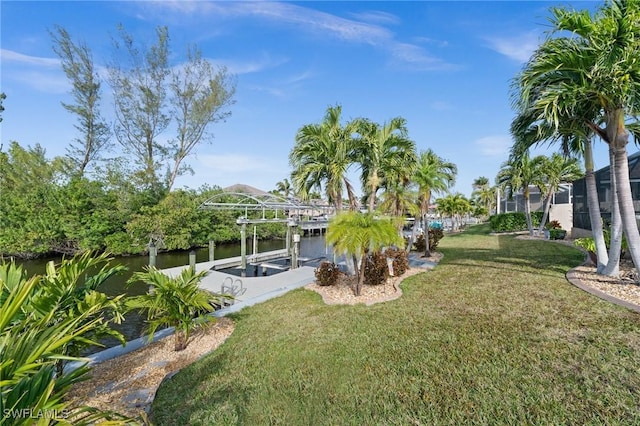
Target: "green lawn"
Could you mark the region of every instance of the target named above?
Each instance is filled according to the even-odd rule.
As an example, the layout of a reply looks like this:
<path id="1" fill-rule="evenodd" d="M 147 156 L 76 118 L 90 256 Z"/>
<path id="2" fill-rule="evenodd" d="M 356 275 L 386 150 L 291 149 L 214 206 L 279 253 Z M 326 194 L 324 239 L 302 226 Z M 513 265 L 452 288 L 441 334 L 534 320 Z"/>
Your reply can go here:
<path id="1" fill-rule="evenodd" d="M 237 327 L 232 336 L 216 351 L 163 383 L 152 408 L 157 425 L 268 424 L 295 425 L 574 424 L 640 424 L 640 316 L 584 293 L 567 283 L 564 272 L 582 262 L 584 255 L 573 248 L 550 242 L 517 240 L 510 236 L 489 236 L 487 228 L 479 225 L 460 235 L 445 236 L 438 249 L 446 256 L 435 270 L 406 279 L 401 286 L 405 294 L 395 301 L 369 306 L 326 306 L 317 293 L 301 289 L 236 314 Z"/>

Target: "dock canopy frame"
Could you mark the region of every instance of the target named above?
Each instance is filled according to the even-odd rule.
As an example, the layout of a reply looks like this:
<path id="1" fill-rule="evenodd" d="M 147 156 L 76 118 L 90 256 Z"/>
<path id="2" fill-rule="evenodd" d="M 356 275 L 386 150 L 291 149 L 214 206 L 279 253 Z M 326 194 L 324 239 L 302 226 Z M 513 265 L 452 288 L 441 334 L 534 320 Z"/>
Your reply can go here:
<path id="1" fill-rule="evenodd" d="M 277 223 L 287 223 L 286 247 L 287 253 L 293 257 L 297 257 L 297 241 L 292 248 L 292 239 L 295 243 L 297 234 L 293 233 L 293 228 L 300 226 L 304 229 L 311 223 L 325 227 L 329 217 L 335 213 L 335 208 L 322 200 L 307 202 L 303 202 L 294 197 L 285 198 L 277 195 L 256 190 L 252 193 L 229 191 L 222 191 L 201 204 L 198 209 L 205 210 L 216 210 L 237 211 L 241 213 L 236 222 L 241 228 L 241 265 L 242 275 L 245 276 L 247 262 L 246 257 L 246 224 Z M 256 218 L 250 216 L 249 212 L 260 212 L 262 217 Z M 272 213 L 273 217 L 267 217 L 267 213 Z M 292 262 L 292 267 L 296 267 L 296 262 Z"/>

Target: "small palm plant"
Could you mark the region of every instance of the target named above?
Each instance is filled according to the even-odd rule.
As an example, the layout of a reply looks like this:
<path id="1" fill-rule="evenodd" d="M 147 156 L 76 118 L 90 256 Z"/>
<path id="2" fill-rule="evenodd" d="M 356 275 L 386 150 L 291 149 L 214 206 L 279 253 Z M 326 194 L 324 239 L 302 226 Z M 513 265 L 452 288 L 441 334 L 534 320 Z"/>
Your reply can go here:
<path id="1" fill-rule="evenodd" d="M 335 250 L 343 253 L 347 256 L 354 256 L 356 273 L 359 277 L 354 292 L 355 296 L 359 296 L 364 279 L 365 270 L 364 260 L 368 254 L 380 251 L 383 247 L 395 245 L 402 247 L 405 239 L 398 233 L 398 223 L 402 223 L 403 218 L 380 218 L 371 213 L 346 212 L 338 215 L 330 221 L 326 236 L 327 243 L 333 245 Z M 360 262 L 360 268 L 357 267 Z"/>
<path id="2" fill-rule="evenodd" d="M 147 331 L 151 340 L 156 330 L 164 326 L 175 326 L 174 341 L 174 351 L 181 351 L 187 347 L 190 333 L 205 324 L 215 321 L 215 317 L 203 315 L 215 310 L 214 305 L 221 304 L 222 298 L 229 299 L 229 295 L 214 294 L 200 288 L 199 283 L 206 274 L 206 270 L 195 274 L 192 268 L 185 268 L 176 278 L 163 273 L 154 267 L 147 267 L 144 271 L 135 273 L 129 281 L 129 283 L 140 280 L 151 286 L 146 294 L 132 297 L 127 300 L 127 306 L 130 310 L 139 309 L 147 313 Z M 202 315 L 202 319 L 197 318 Z"/>

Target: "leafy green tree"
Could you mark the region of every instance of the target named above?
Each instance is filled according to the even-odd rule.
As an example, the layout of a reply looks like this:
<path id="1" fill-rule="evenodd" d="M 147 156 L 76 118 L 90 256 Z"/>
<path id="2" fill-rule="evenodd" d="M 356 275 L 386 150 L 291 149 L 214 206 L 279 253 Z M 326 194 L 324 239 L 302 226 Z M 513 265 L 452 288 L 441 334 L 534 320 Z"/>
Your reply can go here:
<path id="1" fill-rule="evenodd" d="M 90 49 L 86 44 L 73 42 L 68 32 L 62 26 L 55 26 L 55 30 L 49 32 L 54 43 L 53 50 L 61 60 L 62 68 L 72 85 L 71 93 L 74 101 L 72 104 L 62 103 L 63 107 L 71 113 L 77 116 L 78 122 L 75 127 L 79 131 L 80 135 L 71 145 L 68 151 L 68 156 L 74 165 L 75 171 L 81 176 L 92 161 L 99 159 L 101 152 L 107 149 L 111 133 L 109 126 L 100 115 L 101 81 L 95 66 Z"/>
<path id="2" fill-rule="evenodd" d="M 425 235 L 428 235 L 429 226 L 428 219 L 428 212 L 432 195 L 445 192 L 455 183 L 455 179 L 457 172 L 457 167 L 454 163 L 447 161 L 436 155 L 433 150 L 429 149 L 421 152 L 416 166 L 414 170 L 413 181 L 417 184 L 420 200 L 420 205 L 421 219 L 424 225 L 424 229 Z M 426 257 L 430 257 L 429 239 L 425 238 L 426 245 L 425 252 Z"/>
<path id="3" fill-rule="evenodd" d="M 415 161 L 415 143 L 408 138 L 408 132 L 406 126 L 406 120 L 400 117 L 396 117 L 381 125 L 366 119 L 358 119 L 354 121 L 359 136 L 357 140 L 356 155 L 357 160 L 361 167 L 361 183 L 367 194 L 369 212 L 374 212 L 377 192 L 385 178 L 391 179 L 402 174 L 403 170 L 411 166 Z"/>
<path id="4" fill-rule="evenodd" d="M 113 61 L 109 68 L 110 84 L 114 93 L 115 111 L 116 118 L 115 129 L 116 138 L 129 155 L 133 155 L 141 167 L 136 174 L 139 181 L 147 188 L 162 187 L 157 173 L 162 161 L 167 154 L 166 148 L 159 142 L 158 137 L 168 126 L 171 119 L 166 111 L 167 97 L 167 79 L 170 75 L 169 60 L 169 36 L 167 27 L 157 27 L 155 44 L 147 50 L 142 52 L 136 47 L 133 38 L 119 25 L 120 41 L 114 39 L 114 46 L 117 53 L 124 53 L 130 64 Z"/>
<path id="5" fill-rule="evenodd" d="M 550 158 L 545 156 L 539 156 L 533 159 L 538 163 L 537 167 L 541 174 L 542 180 L 541 193 L 545 198 L 545 204 L 543 216 L 538 231 L 541 235 L 548 217 L 552 199 L 562 183 L 569 183 L 583 177 L 583 172 L 578 163 L 577 159 L 564 157 L 560 154 L 554 153 Z"/>
<path id="6" fill-rule="evenodd" d="M 189 48 L 187 52 L 187 61 L 183 66 L 172 71 L 169 87 L 169 104 L 178 129 L 176 139 L 168 145 L 169 155 L 172 161 L 166 187 L 169 192 L 172 188 L 176 178 L 190 169 L 183 162 L 202 141 L 211 139 L 212 135 L 207 133 L 208 128 L 214 123 L 223 121 L 232 114 L 226 108 L 234 103 L 233 98 L 235 91 L 235 80 L 227 71 L 226 67 L 214 68 L 210 62 L 202 58 L 201 53 L 197 48 Z"/>
<path id="7" fill-rule="evenodd" d="M 638 107 L 640 76 L 637 54 L 640 47 L 640 4 L 636 1 L 612 0 L 606 2 L 593 16 L 587 11 L 578 11 L 552 7 L 551 30 L 549 37 L 536 51 L 517 79 L 517 88 L 521 110 L 535 109 L 543 114 L 543 118 L 558 127 L 560 119 L 568 115 L 582 118 L 587 126 L 613 149 L 616 178 L 616 189 L 623 227 L 633 261 L 637 268 L 640 264 L 640 240 L 631 193 L 626 146 L 629 140 L 629 128 L 625 121 L 627 115 L 634 115 Z M 571 115 L 575 111 L 603 111 L 603 115 L 589 114 Z M 566 31 L 570 36 L 558 35 Z"/>
<path id="8" fill-rule="evenodd" d="M 403 220 L 378 217 L 371 213 L 363 213 L 351 211 L 341 213 L 330 220 L 326 236 L 326 243 L 334 246 L 334 250 L 347 256 L 355 256 L 355 267 L 358 279 L 354 294 L 360 296 L 365 273 L 364 260 L 367 255 L 378 251 L 387 246 L 395 245 L 400 247 L 404 246 L 404 240 L 397 230 L 397 222 Z"/>
<path id="9" fill-rule="evenodd" d="M 207 272 L 203 271 L 195 273 L 192 268 L 184 268 L 179 276 L 172 277 L 165 274 L 153 267 L 148 267 L 142 272 L 138 272 L 133 275 L 129 282 L 142 281 L 151 286 L 150 291 L 146 294 L 132 297 L 127 300 L 127 304 L 130 309 L 141 309 L 147 316 L 149 339 L 152 339 L 157 329 L 166 326 L 175 327 L 174 338 L 174 351 L 180 351 L 186 348 L 188 344 L 190 333 L 207 322 L 215 321 L 215 317 L 203 315 L 214 310 L 214 304 L 221 304 L 221 297 L 204 290 L 199 287 L 200 282 Z"/>
<path id="10" fill-rule="evenodd" d="M 348 168 L 355 163 L 355 150 L 356 146 L 353 135 L 356 130 L 354 123 L 352 122 L 343 127 L 340 122 L 342 107 L 338 105 L 328 108 L 322 123 L 305 125 L 298 130 L 294 147 L 289 156 L 290 163 L 293 168 L 292 179 L 294 190 L 301 198 L 308 199 L 310 193 L 314 190 L 322 191 L 323 187 L 330 203 L 334 205 L 337 212 L 342 212 L 343 189 L 346 189 L 351 209 L 355 209 L 357 205 L 357 200 L 354 194 L 354 189 L 347 177 Z"/>
<path id="11" fill-rule="evenodd" d="M 58 159 L 51 161 L 46 158 L 45 151 L 40 145 L 25 149 L 16 142 L 11 142 L 8 151 L 0 155 L 0 252 L 24 257 L 52 252 L 64 236 L 59 219 L 60 205 L 58 182 L 63 178 L 64 163 Z"/>

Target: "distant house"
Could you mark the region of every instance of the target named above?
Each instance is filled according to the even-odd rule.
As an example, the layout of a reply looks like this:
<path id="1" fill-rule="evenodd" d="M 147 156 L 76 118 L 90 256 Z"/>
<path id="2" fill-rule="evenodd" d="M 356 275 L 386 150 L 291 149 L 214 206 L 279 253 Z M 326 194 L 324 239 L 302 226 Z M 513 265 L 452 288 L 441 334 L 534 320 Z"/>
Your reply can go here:
<path id="1" fill-rule="evenodd" d="M 573 209 L 572 204 L 574 196 L 574 187 L 572 183 L 560 184 L 559 190 L 553 196 L 549 216 L 549 221 L 555 220 L 559 221 L 563 229 L 570 231 L 573 226 Z M 525 204 L 522 191 L 519 191 L 509 198 L 502 194 L 499 205 L 499 213 L 516 212 L 525 212 Z M 545 200 L 538 187 L 533 185 L 529 187 L 530 199 L 530 207 L 532 212 L 539 211 L 543 211 Z"/>
<path id="2" fill-rule="evenodd" d="M 573 216 L 574 236 L 579 236 L 591 233 L 591 225 L 588 210 L 586 187 L 586 180 L 583 178 L 574 182 L 573 211 Z M 611 218 L 611 191 L 610 168 L 611 167 L 607 166 L 595 172 L 597 190 L 601 216 L 605 222 L 609 222 Z M 628 157 L 630 183 L 631 187 L 633 202 L 637 222 L 640 215 L 640 151 Z"/>

